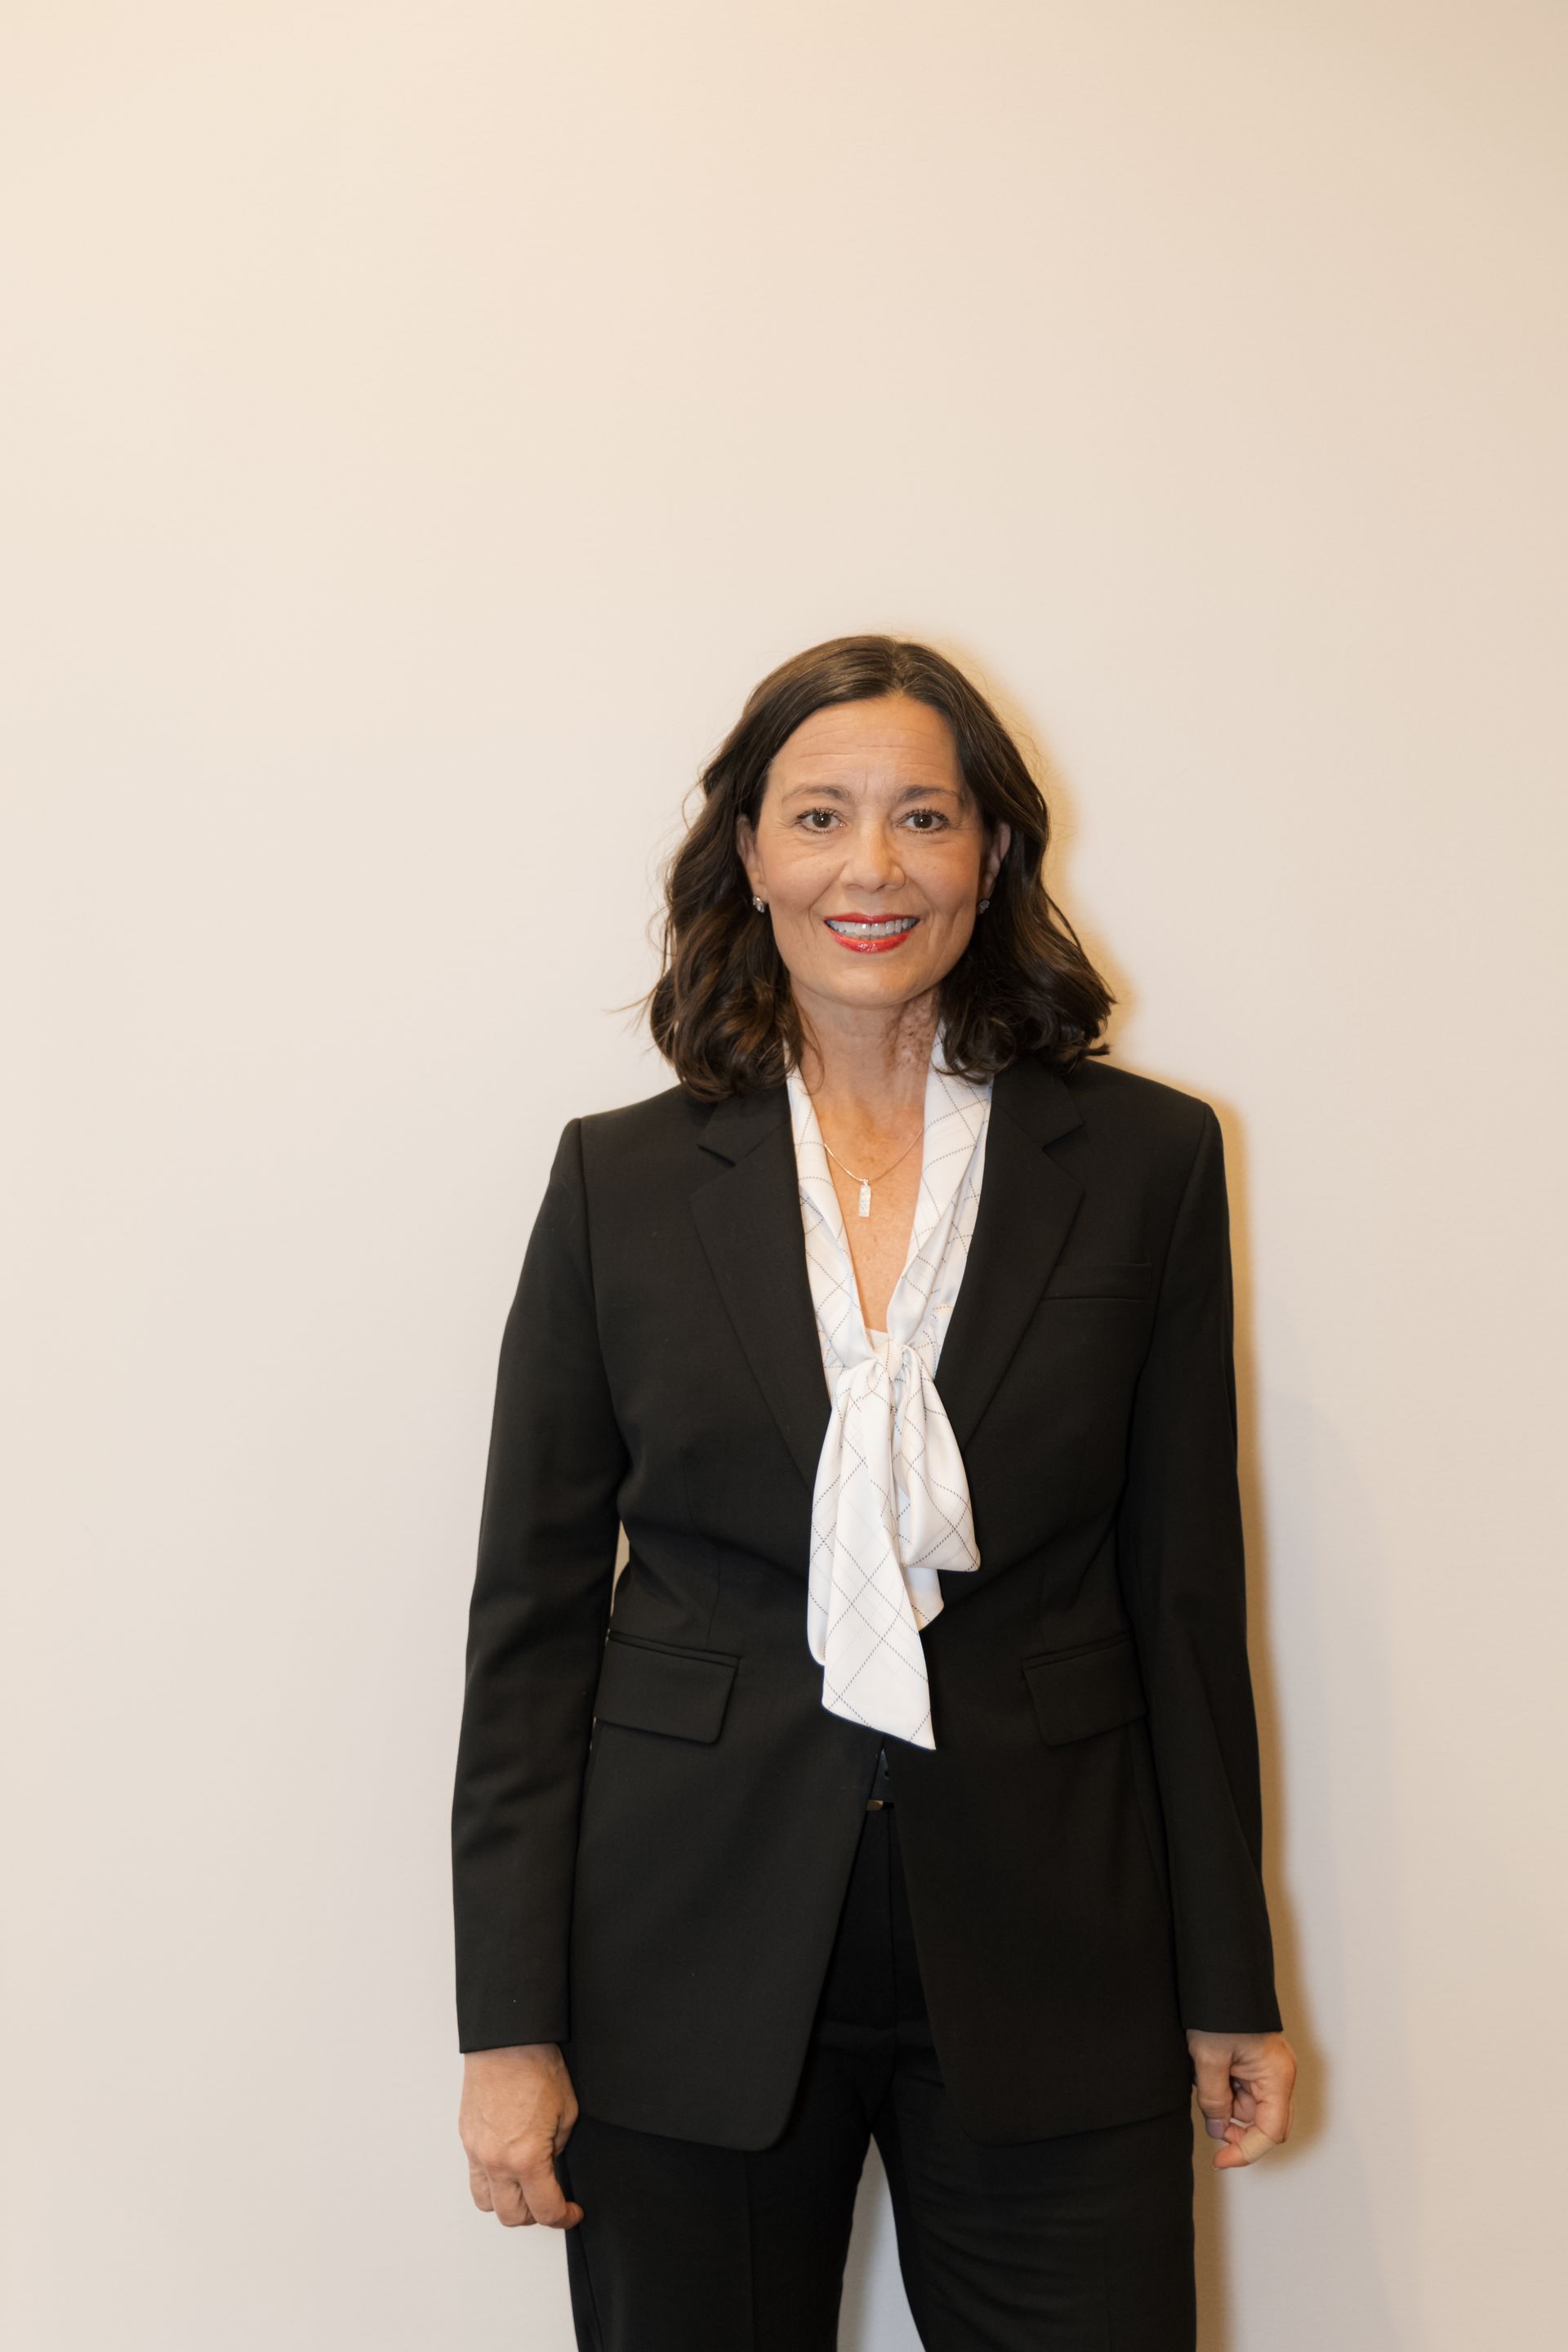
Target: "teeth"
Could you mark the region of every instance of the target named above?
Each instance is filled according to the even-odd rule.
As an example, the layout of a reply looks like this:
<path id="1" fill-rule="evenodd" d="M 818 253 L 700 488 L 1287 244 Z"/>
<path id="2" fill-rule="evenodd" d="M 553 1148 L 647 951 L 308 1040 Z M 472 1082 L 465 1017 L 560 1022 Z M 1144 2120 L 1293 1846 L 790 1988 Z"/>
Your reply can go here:
<path id="1" fill-rule="evenodd" d="M 854 938 L 878 938 L 894 935 L 912 928 L 918 918 L 896 918 L 875 922 L 861 922 L 841 921 L 828 919 L 828 927 L 842 935 Z"/>

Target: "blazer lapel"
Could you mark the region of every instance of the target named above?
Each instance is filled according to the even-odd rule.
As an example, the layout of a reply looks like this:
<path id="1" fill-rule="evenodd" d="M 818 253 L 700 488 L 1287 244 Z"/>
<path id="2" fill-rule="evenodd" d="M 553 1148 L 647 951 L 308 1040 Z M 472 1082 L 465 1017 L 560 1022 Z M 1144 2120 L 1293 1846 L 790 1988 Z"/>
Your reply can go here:
<path id="1" fill-rule="evenodd" d="M 831 1409 L 811 1294 L 786 1087 L 781 1084 L 716 1103 L 700 1133 L 700 1149 L 729 1164 L 690 1195 L 693 1215 L 717 1284 L 753 1374 L 810 1494 Z M 1046 1146 L 1082 1122 L 1063 1079 L 1031 1054 L 1006 1066 L 994 1081 L 981 1200 L 967 1263 L 938 1361 L 935 1383 L 961 1448 L 970 1440 L 1035 1310 L 1083 1196 L 1080 1183 L 1050 1157 Z"/>
<path id="2" fill-rule="evenodd" d="M 937 1363 L 935 1383 L 961 1450 L 968 1444 L 1037 1306 L 1082 1198 L 1083 1185 L 1049 1155 L 1047 1146 L 1083 1122 L 1068 1088 L 1059 1076 L 1030 1054 L 1007 1066 L 994 1080 L 980 1201 L 967 1261 Z"/>
<path id="3" fill-rule="evenodd" d="M 780 1084 L 717 1103 L 700 1134 L 701 1150 L 731 1163 L 725 1171 L 694 1191 L 690 1201 L 700 1235 L 742 1347 L 810 1495 L 831 1410 L 811 1293 L 786 1086 Z"/>

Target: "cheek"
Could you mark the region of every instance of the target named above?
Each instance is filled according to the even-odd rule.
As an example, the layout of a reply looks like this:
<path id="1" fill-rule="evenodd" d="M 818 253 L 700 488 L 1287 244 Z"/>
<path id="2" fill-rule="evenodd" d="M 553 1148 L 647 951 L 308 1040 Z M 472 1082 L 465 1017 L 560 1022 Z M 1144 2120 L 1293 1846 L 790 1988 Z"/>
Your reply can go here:
<path id="1" fill-rule="evenodd" d="M 838 867 L 819 847 L 798 839 L 773 846 L 768 861 L 772 900 L 779 915 L 809 922 L 818 900 L 830 885 Z"/>
<path id="2" fill-rule="evenodd" d="M 911 863 L 911 877 L 925 893 L 933 911 L 941 918 L 955 921 L 972 916 L 976 899 L 982 862 L 975 843 L 967 839 L 944 845 L 941 855 L 933 855 L 919 865 Z"/>

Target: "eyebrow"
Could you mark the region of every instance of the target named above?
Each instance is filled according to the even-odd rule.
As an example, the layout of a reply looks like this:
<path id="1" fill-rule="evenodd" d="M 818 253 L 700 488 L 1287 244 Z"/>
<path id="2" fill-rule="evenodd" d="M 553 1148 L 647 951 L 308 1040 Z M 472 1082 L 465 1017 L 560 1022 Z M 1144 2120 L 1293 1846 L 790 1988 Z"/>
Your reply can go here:
<path id="1" fill-rule="evenodd" d="M 846 800 L 854 797 L 848 788 L 838 784 L 824 782 L 819 784 L 801 783 L 786 788 L 781 797 L 786 802 L 802 796 Z M 958 802 L 962 795 L 952 787 L 945 782 L 927 785 L 910 784 L 900 789 L 894 799 L 946 797 Z"/>

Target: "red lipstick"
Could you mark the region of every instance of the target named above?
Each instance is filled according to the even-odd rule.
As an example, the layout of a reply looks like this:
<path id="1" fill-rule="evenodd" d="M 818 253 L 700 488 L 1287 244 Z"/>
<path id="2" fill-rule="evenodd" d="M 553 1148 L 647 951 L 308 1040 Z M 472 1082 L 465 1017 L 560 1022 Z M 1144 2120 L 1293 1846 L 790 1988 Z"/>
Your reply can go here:
<path id="1" fill-rule="evenodd" d="M 856 910 L 847 911 L 824 919 L 824 922 L 839 944 L 851 951 L 862 954 L 876 954 L 889 951 L 900 946 L 918 924 L 919 917 L 902 914 L 873 915 Z M 853 931 L 839 926 L 855 926 Z M 898 928 L 883 929 L 889 924 Z"/>

